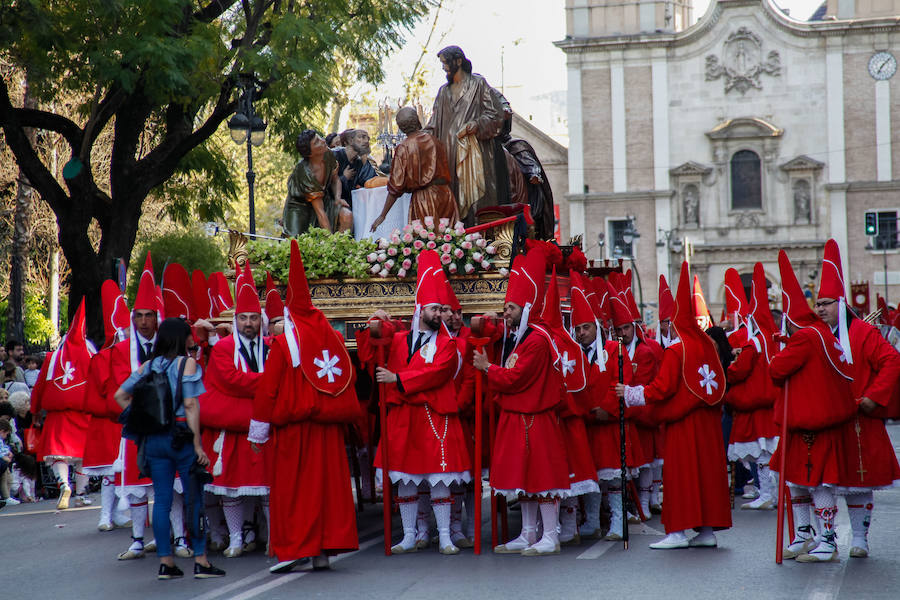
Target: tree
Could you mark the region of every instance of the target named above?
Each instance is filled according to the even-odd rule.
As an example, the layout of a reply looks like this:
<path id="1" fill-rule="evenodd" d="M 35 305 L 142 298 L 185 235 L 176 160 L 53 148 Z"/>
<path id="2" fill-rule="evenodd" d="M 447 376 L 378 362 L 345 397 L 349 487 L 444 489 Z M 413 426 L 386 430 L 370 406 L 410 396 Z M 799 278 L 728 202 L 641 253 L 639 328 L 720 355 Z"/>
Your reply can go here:
<path id="1" fill-rule="evenodd" d="M 257 109 L 270 124 L 270 135 L 286 148 L 311 115 L 321 113 L 331 96 L 336 52 L 352 58 L 358 66 L 357 78 L 377 83 L 383 76 L 379 59 L 402 42 L 402 33 L 426 13 L 433 0 L 120 0 L 111 3 L 92 0 L 3 0 L 0 10 L 0 52 L 21 69 L 28 68 L 30 92 L 42 108 L 14 107 L 6 83 L 0 80 L 0 126 L 23 174 L 57 216 L 60 245 L 71 269 L 69 315 L 86 295 L 92 335 L 98 335 L 101 325 L 99 289 L 117 257 L 130 258 L 144 202 L 153 193 L 164 195 L 171 217 L 185 221 L 220 217 L 235 189 L 233 173 L 222 152 L 205 142 L 236 109 L 235 84 L 241 74 L 255 74 L 263 89 Z M 45 164 L 26 134 L 28 127 L 64 137 L 71 152 L 59 179 Z M 106 132 L 112 138 L 107 164 L 94 153 L 99 139 Z M 73 105 L 51 105 L 62 94 L 82 99 Z M 90 228 L 99 228 L 99 242 L 91 243 Z"/>

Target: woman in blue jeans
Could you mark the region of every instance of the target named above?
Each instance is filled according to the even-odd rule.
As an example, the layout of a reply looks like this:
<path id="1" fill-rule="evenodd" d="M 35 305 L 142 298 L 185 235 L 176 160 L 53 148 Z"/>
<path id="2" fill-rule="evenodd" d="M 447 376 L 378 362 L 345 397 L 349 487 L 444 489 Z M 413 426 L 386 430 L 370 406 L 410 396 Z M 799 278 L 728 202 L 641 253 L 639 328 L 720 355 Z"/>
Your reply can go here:
<path id="1" fill-rule="evenodd" d="M 185 503 L 188 508 L 191 540 L 195 557 L 194 577 L 199 579 L 224 576 L 225 572 L 209 563 L 205 550 L 205 528 L 201 527 L 201 513 L 203 505 L 202 483 L 194 482 L 190 470 L 196 461 L 203 468 L 210 462 L 201 445 L 198 396 L 205 391 L 202 382 L 202 370 L 193 358 L 188 357 L 187 348 L 194 346 L 189 325 L 181 319 L 170 318 L 163 321 L 158 329 L 153 358 L 130 376 L 115 393 L 115 400 L 124 409 L 130 405 L 134 386 L 148 368 L 167 375 L 174 405 L 175 430 L 144 436 L 141 441 L 147 469 L 152 480 L 154 489 L 153 526 L 160 563 L 158 579 L 173 579 L 184 575 L 174 562 L 170 540 L 169 518 L 173 497 L 174 478 L 177 470 L 183 484 Z M 181 403 L 177 398 L 178 377 L 183 361 L 185 361 L 181 385 Z"/>

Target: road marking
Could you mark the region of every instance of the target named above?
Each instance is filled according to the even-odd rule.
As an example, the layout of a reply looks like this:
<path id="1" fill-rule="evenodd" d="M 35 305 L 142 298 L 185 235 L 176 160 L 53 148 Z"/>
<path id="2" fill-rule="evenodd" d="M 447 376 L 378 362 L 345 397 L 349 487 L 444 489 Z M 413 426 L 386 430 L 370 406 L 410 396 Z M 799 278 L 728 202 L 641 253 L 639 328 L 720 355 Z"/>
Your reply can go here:
<path id="1" fill-rule="evenodd" d="M 247 600 L 270 590 L 274 588 L 297 580 L 311 573 L 311 569 L 303 572 L 287 574 L 265 584 L 250 589 L 239 595 L 232 597 L 231 600 Z M 361 552 L 381 542 L 381 537 L 375 537 L 360 545 L 358 550 L 340 555 L 331 559 L 332 564 Z M 264 572 L 268 573 L 268 569 Z"/>
<path id="2" fill-rule="evenodd" d="M 191 600 L 213 600 L 257 581 L 272 576 L 267 568 L 224 586 L 215 589 L 195 597 Z M 306 575 L 308 571 L 290 573 L 263 585 L 255 587 L 232 599 L 241 598 L 250 598 L 272 588 L 297 579 L 301 576 Z M 383 537 L 379 536 L 360 544 L 359 550 L 332 558 L 331 562 L 333 563 L 364 550 L 381 541 Z M 365 538 L 381 530 L 381 525 L 366 530 L 359 535 L 360 538 Z"/>
<path id="3" fill-rule="evenodd" d="M 829 563 L 814 568 L 816 572 L 809 581 L 801 597 L 807 600 L 831 600 L 838 597 L 844 576 L 848 558 L 844 558 L 840 563 Z M 851 540 L 851 530 L 850 525 L 838 527 L 837 547 L 848 547 Z"/>
<path id="4" fill-rule="evenodd" d="M 596 542 L 585 551 L 576 557 L 576 559 L 588 560 L 593 559 L 598 559 L 618 542 L 600 540 Z"/>
<path id="5" fill-rule="evenodd" d="M 71 508 L 63 510 L 54 509 L 20 512 L 6 512 L 0 513 L 0 517 L 9 517 L 44 514 L 52 514 L 57 513 L 61 514 L 69 512 L 85 511 L 90 510 L 99 510 L 100 506 L 85 506 L 83 507 Z"/>

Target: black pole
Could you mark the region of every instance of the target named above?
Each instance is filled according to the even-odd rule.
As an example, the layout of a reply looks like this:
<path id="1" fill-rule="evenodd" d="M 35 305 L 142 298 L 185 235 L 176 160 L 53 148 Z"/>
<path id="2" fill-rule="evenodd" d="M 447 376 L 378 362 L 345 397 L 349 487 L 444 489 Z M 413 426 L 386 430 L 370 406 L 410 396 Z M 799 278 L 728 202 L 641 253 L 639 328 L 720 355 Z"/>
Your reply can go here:
<path id="1" fill-rule="evenodd" d="M 625 426 L 625 400 L 623 395 L 619 400 L 619 430 L 620 434 L 621 486 L 622 490 L 621 494 L 624 550 L 628 550 L 629 536 L 628 515 L 626 505 L 626 472 L 627 468 L 626 459 Z M 624 366 L 623 343 L 620 337 L 618 341 L 618 379 L 619 383 L 624 384 Z"/>
<path id="2" fill-rule="evenodd" d="M 255 174 L 253 170 L 252 150 L 251 137 L 251 132 L 248 131 L 247 145 L 248 170 L 246 175 L 249 193 L 249 232 L 256 235 L 255 214 L 254 189 L 255 179 Z"/>

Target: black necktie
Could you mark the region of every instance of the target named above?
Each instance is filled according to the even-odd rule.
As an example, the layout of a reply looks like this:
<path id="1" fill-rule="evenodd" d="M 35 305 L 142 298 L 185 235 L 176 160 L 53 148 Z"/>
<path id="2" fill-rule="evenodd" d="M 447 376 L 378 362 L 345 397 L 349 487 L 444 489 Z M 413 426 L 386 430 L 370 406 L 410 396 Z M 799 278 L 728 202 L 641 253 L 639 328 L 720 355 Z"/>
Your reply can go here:
<path id="1" fill-rule="evenodd" d="M 419 332 L 419 336 L 418 339 L 414 345 L 413 349 L 411 354 L 415 354 L 422 346 L 427 332 L 421 331 L 423 332 Z"/>
<path id="2" fill-rule="evenodd" d="M 589 348 L 585 348 L 585 353 L 587 354 L 588 358 L 588 363 L 593 365 L 595 357 L 596 353 L 594 348 L 592 347 L 587 347 Z"/>
<path id="3" fill-rule="evenodd" d="M 153 350 L 152 342 L 146 342 L 143 347 L 139 346 L 141 349 L 141 353 L 144 356 L 138 356 L 141 363 L 145 362 L 151 358 Z"/>
<path id="4" fill-rule="evenodd" d="M 515 338 L 515 334 L 510 333 L 505 341 L 503 351 L 504 365 L 506 360 L 514 349 L 516 341 Z"/>
<path id="5" fill-rule="evenodd" d="M 248 359 L 249 366 L 252 372 L 259 372 L 258 363 L 256 359 L 255 348 L 255 340 L 250 342 L 250 346 Z"/>

